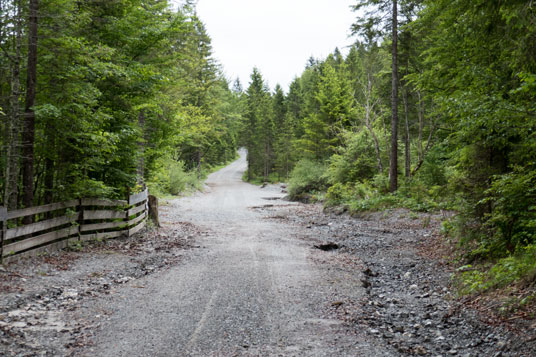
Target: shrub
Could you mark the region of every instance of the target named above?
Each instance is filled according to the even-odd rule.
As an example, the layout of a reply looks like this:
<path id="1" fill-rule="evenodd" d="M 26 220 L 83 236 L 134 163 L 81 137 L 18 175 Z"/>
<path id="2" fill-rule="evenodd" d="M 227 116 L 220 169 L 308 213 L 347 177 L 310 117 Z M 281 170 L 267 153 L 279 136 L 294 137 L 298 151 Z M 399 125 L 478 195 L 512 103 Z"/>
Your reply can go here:
<path id="1" fill-rule="evenodd" d="M 196 172 L 186 170 L 183 162 L 170 159 L 165 161 L 153 175 L 147 184 L 149 188 L 150 192 L 158 196 L 173 195 L 178 195 L 181 193 L 200 188 L 200 181 L 198 180 Z"/>
<path id="2" fill-rule="evenodd" d="M 325 190 L 327 186 L 327 179 L 325 175 L 326 167 L 324 164 L 306 159 L 305 159 L 298 162 L 296 166 L 291 173 L 288 186 L 289 196 L 292 200 L 300 197 L 298 196 L 308 193 Z"/>
<path id="3" fill-rule="evenodd" d="M 357 133 L 345 132 L 344 139 L 346 144 L 340 150 L 340 154 L 331 155 L 329 166 L 327 170 L 328 179 L 331 184 L 340 183 L 351 183 L 371 179 L 377 171 L 377 164 L 375 158 L 375 153 L 372 141 L 367 131 L 361 131 Z"/>
<path id="4" fill-rule="evenodd" d="M 343 203 L 347 200 L 350 193 L 351 189 L 348 185 L 344 185 L 340 183 L 336 183 L 328 188 L 326 195 L 325 206 L 331 206 L 338 205 Z"/>
<path id="5" fill-rule="evenodd" d="M 523 281 L 528 285 L 533 284 L 536 278 L 536 245 L 530 245 L 521 248 L 513 255 L 499 260 L 488 269 L 485 265 L 477 269 L 470 265 L 464 266 L 458 269 L 461 273 L 458 277 L 460 285 L 460 292 L 463 294 L 470 294 L 484 292 L 491 289 L 502 288 L 518 281 Z"/>
<path id="6" fill-rule="evenodd" d="M 184 163 L 180 161 L 179 162 L 175 161 L 169 168 L 169 180 L 168 184 L 167 191 L 173 195 L 177 195 L 188 190 L 198 187 L 197 186 L 198 181 L 196 173 L 191 171 L 189 172 L 185 171 L 184 167 Z"/>

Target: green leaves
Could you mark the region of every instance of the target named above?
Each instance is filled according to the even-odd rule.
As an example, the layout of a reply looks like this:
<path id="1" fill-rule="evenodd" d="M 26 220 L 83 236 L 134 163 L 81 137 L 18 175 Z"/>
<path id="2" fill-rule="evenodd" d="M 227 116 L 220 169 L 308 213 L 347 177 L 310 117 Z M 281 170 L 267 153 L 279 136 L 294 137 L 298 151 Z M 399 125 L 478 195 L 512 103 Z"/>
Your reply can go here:
<path id="1" fill-rule="evenodd" d="M 189 5 L 174 11 L 169 1 L 122 0 L 101 1 L 44 0 L 40 2 L 38 64 L 36 112 L 36 171 L 40 175 L 36 180 L 36 203 L 78 197 L 92 190 L 103 196 L 124 197 L 128 187 L 140 182 L 155 180 L 165 170 L 182 160 L 183 167 L 173 172 L 185 172 L 199 165 L 217 165 L 233 157 L 236 150 L 236 139 L 241 110 L 233 107 L 235 99 L 212 56 L 209 37 L 194 10 Z M 9 93 L 10 81 L 15 67 L 3 51 L 0 60 L 0 92 Z M 16 118 L 25 88 L 19 88 L 19 98 L 11 100 L 9 96 L 0 96 L 0 105 L 11 118 Z M 1 21 L 8 20 L 9 26 L 17 26 L 23 31 L 24 23 L 15 10 L 2 8 Z M 17 54 L 15 31 L 0 33 L 0 45 L 7 45 L 10 56 Z M 0 160 L 0 175 L 4 175 L 7 160 Z M 1 130 L 0 143 L 5 148 L 7 138 Z M 25 72 L 24 61 L 19 60 L 20 75 Z M 26 48 L 21 47 L 20 59 L 24 57 Z M 0 176 L 0 187 L 4 188 L 4 178 Z M 162 190 L 171 190 L 169 185 Z"/>

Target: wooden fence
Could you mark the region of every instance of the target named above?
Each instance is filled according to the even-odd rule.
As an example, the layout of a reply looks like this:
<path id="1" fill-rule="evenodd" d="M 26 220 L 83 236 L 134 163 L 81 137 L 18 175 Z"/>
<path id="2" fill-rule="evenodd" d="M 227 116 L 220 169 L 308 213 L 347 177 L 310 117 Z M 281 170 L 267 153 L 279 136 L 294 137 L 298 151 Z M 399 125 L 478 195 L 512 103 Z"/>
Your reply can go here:
<path id="1" fill-rule="evenodd" d="M 62 249 L 75 242 L 118 237 L 122 235 L 130 236 L 141 230 L 145 226 L 148 213 L 148 193 L 147 189 L 140 193 L 129 196 L 127 200 L 84 199 L 74 200 L 12 211 L 7 211 L 4 207 L 0 207 L 0 262 L 23 255 L 34 254 L 46 251 Z M 22 218 L 32 216 L 35 223 L 27 224 L 22 224 Z"/>

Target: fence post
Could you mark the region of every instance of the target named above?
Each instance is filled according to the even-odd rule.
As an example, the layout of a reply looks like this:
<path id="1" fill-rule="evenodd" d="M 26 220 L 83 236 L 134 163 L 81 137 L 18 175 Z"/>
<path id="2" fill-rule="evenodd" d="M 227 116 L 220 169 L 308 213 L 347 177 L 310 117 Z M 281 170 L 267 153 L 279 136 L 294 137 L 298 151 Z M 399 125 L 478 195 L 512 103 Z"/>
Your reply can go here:
<path id="1" fill-rule="evenodd" d="M 152 195 L 148 195 L 147 201 L 148 205 L 148 212 L 147 219 L 151 219 L 156 227 L 160 227 L 159 218 L 159 214 L 158 209 L 159 211 L 158 203 L 158 199 L 156 196 Z"/>
<path id="2" fill-rule="evenodd" d="M 3 207 L 0 207 L 0 223 L 1 227 L 0 234 L 0 265 L 3 261 L 3 254 L 4 238 L 6 237 L 7 229 L 7 208 Z"/>
<path id="3" fill-rule="evenodd" d="M 129 216 L 129 212 L 131 204 L 131 191 L 130 187 L 127 186 L 127 204 L 125 216 L 125 221 L 127 225 L 126 228 L 127 228 L 126 231 L 127 238 L 131 237 L 130 236 L 130 230 L 128 226 Z"/>
<path id="4" fill-rule="evenodd" d="M 79 212 L 78 227 L 78 236 L 79 242 L 82 241 L 82 235 L 83 231 L 82 230 L 84 222 L 84 213 L 83 198 L 80 198 L 79 200 L 77 212 Z"/>

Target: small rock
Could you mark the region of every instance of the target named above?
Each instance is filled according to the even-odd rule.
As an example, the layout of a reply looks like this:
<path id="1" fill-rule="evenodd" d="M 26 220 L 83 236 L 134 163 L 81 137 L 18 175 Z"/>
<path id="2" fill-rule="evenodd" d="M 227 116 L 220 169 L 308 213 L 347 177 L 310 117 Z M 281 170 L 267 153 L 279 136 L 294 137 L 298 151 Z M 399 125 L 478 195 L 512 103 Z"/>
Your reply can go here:
<path id="1" fill-rule="evenodd" d="M 363 270 L 363 273 L 368 276 L 376 277 L 378 274 L 374 272 L 369 268 L 365 268 L 367 269 Z M 380 299 L 381 298 L 385 295 L 380 295 Z"/>
<path id="2" fill-rule="evenodd" d="M 8 312 L 8 317 L 12 318 L 16 318 L 20 317 L 24 315 L 24 312 L 21 310 L 13 310 Z"/>
<path id="3" fill-rule="evenodd" d="M 394 329 L 395 332 L 403 333 L 404 331 L 404 330 L 403 326 L 395 326 Z"/>
<path id="4" fill-rule="evenodd" d="M 339 245 L 335 243 L 331 242 L 329 242 L 327 243 L 318 245 L 314 245 L 315 248 L 325 251 L 329 251 L 339 249 Z"/>
<path id="5" fill-rule="evenodd" d="M 362 286 L 365 288 L 369 288 L 371 285 L 369 281 L 365 279 L 361 279 Z"/>
<path id="6" fill-rule="evenodd" d="M 384 332 L 383 337 L 383 338 L 387 339 L 391 339 L 395 337 L 394 336 L 392 333 L 388 332 Z"/>
<path id="7" fill-rule="evenodd" d="M 72 289 L 63 291 L 62 298 L 76 298 L 78 296 L 78 292 L 76 290 Z"/>
<path id="8" fill-rule="evenodd" d="M 420 345 L 419 345 L 414 348 L 414 353 L 418 355 L 427 355 L 428 353 L 427 349 L 424 347 Z"/>

